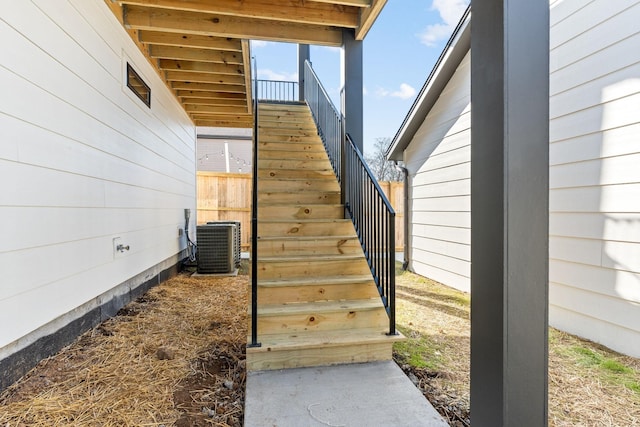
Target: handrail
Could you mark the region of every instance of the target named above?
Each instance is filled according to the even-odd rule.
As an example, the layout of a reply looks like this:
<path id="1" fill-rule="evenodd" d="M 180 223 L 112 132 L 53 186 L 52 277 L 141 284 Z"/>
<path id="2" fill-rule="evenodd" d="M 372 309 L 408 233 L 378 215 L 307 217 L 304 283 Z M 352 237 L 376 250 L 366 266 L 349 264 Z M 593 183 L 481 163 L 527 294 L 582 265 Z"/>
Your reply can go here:
<path id="1" fill-rule="evenodd" d="M 258 149 L 259 145 L 258 140 L 258 98 L 257 61 L 253 57 L 253 78 L 254 82 L 253 101 L 254 124 L 253 133 L 253 165 L 252 188 L 251 243 L 251 341 L 247 347 L 259 347 L 262 345 L 258 342 L 257 333 L 257 293 L 258 289 L 257 278 L 258 270 L 257 266 L 258 226 Z"/>
<path id="2" fill-rule="evenodd" d="M 342 164 L 341 164 L 344 134 L 341 115 L 332 103 L 328 94 L 311 66 L 310 61 L 305 61 L 304 91 L 305 97 L 317 126 L 319 134 L 322 140 L 331 162 L 334 171 L 340 183 L 342 184 Z"/>
<path id="3" fill-rule="evenodd" d="M 345 132 L 345 118 L 338 112 L 310 64 L 307 60 L 305 66 L 305 97 L 309 106 L 335 173 L 341 185 L 341 198 L 345 207 L 346 215 L 352 220 L 382 301 L 389 317 L 389 335 L 396 335 L 395 315 L 395 212 L 367 164 L 361 152 Z"/>
<path id="4" fill-rule="evenodd" d="M 345 166 L 347 173 L 345 201 L 345 208 L 353 223 L 383 303 L 389 317 L 389 335 L 396 335 L 395 314 L 395 212 L 388 199 L 371 171 L 358 147 L 354 144 L 349 135 L 346 135 Z"/>
<path id="5" fill-rule="evenodd" d="M 261 101 L 278 102 L 284 103 L 297 102 L 298 98 L 298 81 L 268 80 L 260 79 L 256 81 L 256 98 Z"/>

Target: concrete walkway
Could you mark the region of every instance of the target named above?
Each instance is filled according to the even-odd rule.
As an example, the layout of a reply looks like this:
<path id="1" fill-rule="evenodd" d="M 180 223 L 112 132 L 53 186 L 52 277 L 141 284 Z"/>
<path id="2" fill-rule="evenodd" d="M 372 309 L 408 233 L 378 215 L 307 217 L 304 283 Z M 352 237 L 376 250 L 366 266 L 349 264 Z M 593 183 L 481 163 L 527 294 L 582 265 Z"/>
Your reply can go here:
<path id="1" fill-rule="evenodd" d="M 449 426 L 395 363 L 391 361 L 336 366 L 253 372 L 248 373 L 246 385 L 245 418 L 245 427 L 386 427 L 423 426 L 444 427 Z"/>

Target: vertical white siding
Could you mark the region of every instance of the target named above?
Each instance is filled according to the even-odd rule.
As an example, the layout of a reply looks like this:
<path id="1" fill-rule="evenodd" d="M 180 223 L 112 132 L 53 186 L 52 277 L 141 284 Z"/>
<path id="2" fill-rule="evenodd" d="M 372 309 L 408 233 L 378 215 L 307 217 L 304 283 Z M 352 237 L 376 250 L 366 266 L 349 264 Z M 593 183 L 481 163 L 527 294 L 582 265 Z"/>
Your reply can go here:
<path id="1" fill-rule="evenodd" d="M 0 193 L 0 270 L 2 274 L 0 289 L 0 358 L 24 347 L 44 333 L 42 327 L 63 316 L 69 321 L 83 314 L 74 310 L 146 270 L 175 257 L 186 245 L 178 236 L 178 227 L 184 227 L 184 208 L 190 208 L 195 213 L 195 129 L 177 102 L 102 1 L 72 0 L 22 0 L 4 8 L 0 20 Z M 132 94 L 122 80 L 127 59 L 151 87 L 151 109 L 147 107 Z M 114 254 L 113 241 L 117 237 L 131 249 L 123 254 Z"/>
<path id="2" fill-rule="evenodd" d="M 550 154 L 550 322 L 563 330 L 581 335 L 636 357 L 640 356 L 640 224 L 640 28 L 640 0 L 605 1 L 562 0 L 552 4 L 551 49 Z"/>
<path id="3" fill-rule="evenodd" d="M 404 159 L 409 170 L 411 191 L 410 220 L 410 268 L 415 272 L 467 292 L 470 288 L 470 60 L 471 55 L 467 54 L 445 88 L 414 137 L 404 154 Z"/>

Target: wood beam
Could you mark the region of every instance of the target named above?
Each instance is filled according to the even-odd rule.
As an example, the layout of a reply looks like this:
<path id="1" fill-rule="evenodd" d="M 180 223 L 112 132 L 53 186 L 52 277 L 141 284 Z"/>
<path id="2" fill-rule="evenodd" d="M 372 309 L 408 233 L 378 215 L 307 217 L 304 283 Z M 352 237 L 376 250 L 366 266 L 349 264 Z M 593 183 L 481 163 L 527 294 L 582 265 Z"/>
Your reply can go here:
<path id="1" fill-rule="evenodd" d="M 150 47 L 149 53 L 151 57 L 167 59 L 195 61 L 228 64 L 242 65 L 242 56 L 240 52 L 219 51 L 208 49 L 202 49 L 168 46 L 154 45 Z"/>
<path id="2" fill-rule="evenodd" d="M 243 67 L 239 65 L 231 65 L 215 63 L 205 62 L 183 61 L 177 60 L 161 59 L 159 62 L 160 69 L 165 70 L 181 71 L 200 72 L 231 75 L 243 75 Z"/>
<path id="3" fill-rule="evenodd" d="M 168 33 L 153 31 L 139 31 L 138 34 L 139 41 L 148 45 L 158 45 L 210 49 L 237 52 L 241 52 L 242 48 L 240 40 L 228 38 L 187 34 Z"/>
<path id="4" fill-rule="evenodd" d="M 362 10 L 360 20 L 360 26 L 356 29 L 355 38 L 357 40 L 363 40 L 382 10 L 387 0 L 372 0 L 371 5 L 369 8 Z"/>
<path id="5" fill-rule="evenodd" d="M 340 5 L 333 2 L 324 3 L 320 2 L 309 2 L 302 0 L 291 0 L 275 4 L 272 0 L 218 0 L 214 2 L 207 0 L 123 0 L 118 2 L 124 4 L 185 11 L 226 15 L 247 18 L 292 22 L 348 28 L 358 28 L 360 10 L 358 6 L 363 5 Z"/>
<path id="6" fill-rule="evenodd" d="M 242 41 L 243 52 L 242 50 L 243 58 L 244 70 L 246 93 L 246 100 L 247 112 L 251 114 L 253 110 L 252 100 L 253 96 L 252 79 L 251 57 L 250 50 L 250 42 L 246 39 Z"/>
<path id="7" fill-rule="evenodd" d="M 253 118 L 249 117 L 248 119 L 237 119 L 233 118 L 229 119 L 212 119 L 193 119 L 195 125 L 203 127 L 223 127 L 246 128 L 253 128 Z"/>
<path id="8" fill-rule="evenodd" d="M 371 0 L 307 0 L 310 2 L 321 3 L 325 3 L 351 6 L 363 8 L 369 7 L 371 4 Z"/>
<path id="9" fill-rule="evenodd" d="M 319 25 L 307 25 L 299 23 L 289 23 L 215 14 L 181 11 L 125 5 L 124 24 L 127 29 L 161 31 L 204 35 L 211 36 L 302 43 L 333 46 L 340 46 L 342 42 L 342 30 L 333 26 Z"/>
<path id="10" fill-rule="evenodd" d="M 210 83 L 226 85 L 238 85 L 242 86 L 244 91 L 244 76 L 234 76 L 222 74 L 205 73 L 197 72 L 173 71 L 165 71 L 165 76 L 168 81 L 179 81 L 201 83 Z"/>
<path id="11" fill-rule="evenodd" d="M 210 92 L 219 92 L 239 94 L 245 94 L 246 90 L 244 85 L 237 85 L 213 83 L 205 83 L 175 80 L 171 82 L 171 87 L 175 90 L 188 90 Z"/>
<path id="12" fill-rule="evenodd" d="M 189 104 L 185 106 L 185 110 L 189 113 L 211 113 L 221 115 L 231 115 L 246 114 L 246 106 L 220 106 L 220 107 L 205 105 L 197 105 Z"/>
<path id="13" fill-rule="evenodd" d="M 244 107 L 246 104 L 246 100 L 242 99 L 237 100 L 235 99 L 222 99 L 210 98 L 188 97 L 182 97 L 181 100 L 184 105 L 199 105 L 222 106 L 239 106 Z"/>
<path id="14" fill-rule="evenodd" d="M 178 97 L 198 98 L 211 99 L 219 99 L 240 100 L 244 101 L 246 99 L 246 95 L 243 93 L 216 92 L 210 91 L 179 90 L 177 89 L 176 93 Z"/>

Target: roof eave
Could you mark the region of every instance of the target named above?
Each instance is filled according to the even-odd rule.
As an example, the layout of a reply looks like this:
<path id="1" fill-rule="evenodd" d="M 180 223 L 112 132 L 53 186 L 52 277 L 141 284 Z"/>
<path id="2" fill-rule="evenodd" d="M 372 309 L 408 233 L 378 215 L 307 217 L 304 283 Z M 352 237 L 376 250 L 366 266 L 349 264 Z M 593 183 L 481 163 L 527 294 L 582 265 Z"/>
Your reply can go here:
<path id="1" fill-rule="evenodd" d="M 387 160 L 403 161 L 403 153 L 409 145 L 415 134 L 453 75 L 470 48 L 470 27 L 471 7 L 469 6 L 465 12 L 431 72 L 399 129 L 393 139 L 387 152 Z"/>

